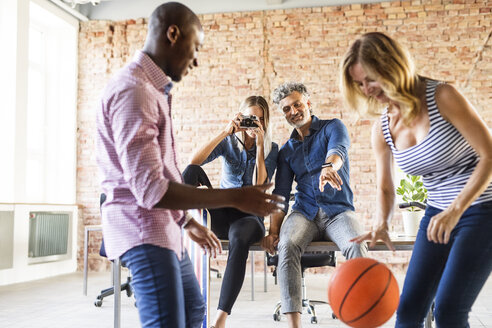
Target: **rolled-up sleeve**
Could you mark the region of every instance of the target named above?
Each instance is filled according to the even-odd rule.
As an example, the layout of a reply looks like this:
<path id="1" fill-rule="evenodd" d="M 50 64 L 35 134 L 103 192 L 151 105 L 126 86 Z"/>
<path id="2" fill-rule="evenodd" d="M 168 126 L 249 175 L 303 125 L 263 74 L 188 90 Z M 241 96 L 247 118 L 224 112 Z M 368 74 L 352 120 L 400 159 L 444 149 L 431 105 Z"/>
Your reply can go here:
<path id="1" fill-rule="evenodd" d="M 202 164 L 203 165 L 207 164 L 207 163 L 211 162 L 220 156 L 223 156 L 226 151 L 227 145 L 230 141 L 230 137 L 228 137 L 221 140 L 221 141 L 212 151 Z"/>
<path id="2" fill-rule="evenodd" d="M 348 151 L 350 147 L 350 140 L 347 128 L 340 119 L 335 119 L 329 124 L 325 125 L 325 131 L 329 134 L 328 137 L 329 140 L 327 149 L 327 153 L 326 158 L 333 154 L 336 154 L 341 157 L 342 161 L 345 162 L 347 157 Z"/>
<path id="3" fill-rule="evenodd" d="M 157 139 L 159 132 L 157 124 L 159 119 L 157 103 L 145 96 L 145 90 L 136 86 L 132 88 L 127 88 L 115 94 L 109 107 L 111 111 L 110 116 L 111 127 L 114 135 L 115 148 L 123 174 L 124 179 L 135 198 L 138 206 L 148 209 L 152 208 L 161 200 L 168 188 L 169 180 L 164 175 L 161 150 Z"/>

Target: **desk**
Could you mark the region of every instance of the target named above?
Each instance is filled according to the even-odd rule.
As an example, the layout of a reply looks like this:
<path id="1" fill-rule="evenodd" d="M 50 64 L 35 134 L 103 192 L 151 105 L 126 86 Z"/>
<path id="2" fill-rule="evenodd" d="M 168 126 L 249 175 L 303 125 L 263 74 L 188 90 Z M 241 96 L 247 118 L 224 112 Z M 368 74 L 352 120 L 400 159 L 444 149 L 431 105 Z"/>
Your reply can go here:
<path id="1" fill-rule="evenodd" d="M 307 248 L 305 252 L 326 251 L 339 251 L 339 249 L 334 242 L 328 241 L 316 241 L 310 243 Z M 395 237 L 391 236 L 392 240 L 394 246 L 397 251 L 412 251 L 415 240 L 415 237 Z M 384 242 L 378 241 L 375 246 L 368 251 L 389 251 L 389 250 Z M 263 250 L 259 243 L 255 243 L 248 249 L 251 251 L 263 251 Z M 229 242 L 228 240 L 221 240 L 222 248 L 227 251 Z"/>
<path id="2" fill-rule="evenodd" d="M 88 243 L 89 233 L 92 231 L 102 231 L 102 226 L 100 225 L 91 225 L 89 226 L 85 226 L 84 233 L 84 257 L 83 278 L 83 295 L 87 296 L 87 282 L 88 262 Z"/>
<path id="3" fill-rule="evenodd" d="M 316 241 L 310 243 L 305 252 L 334 251 L 339 251 L 339 249 L 335 243 L 330 241 Z M 393 245 L 397 251 L 411 251 L 416 237 L 392 237 Z M 264 251 L 259 242 L 254 244 L 249 247 L 250 252 L 251 266 L 251 300 L 254 301 L 254 251 Z M 374 247 L 369 250 L 371 251 L 389 251 L 385 243 L 379 240 Z M 264 292 L 267 292 L 267 268 L 266 259 L 265 257 L 264 272 Z M 220 240 L 223 250 L 228 250 L 229 246 L 229 240 Z"/>

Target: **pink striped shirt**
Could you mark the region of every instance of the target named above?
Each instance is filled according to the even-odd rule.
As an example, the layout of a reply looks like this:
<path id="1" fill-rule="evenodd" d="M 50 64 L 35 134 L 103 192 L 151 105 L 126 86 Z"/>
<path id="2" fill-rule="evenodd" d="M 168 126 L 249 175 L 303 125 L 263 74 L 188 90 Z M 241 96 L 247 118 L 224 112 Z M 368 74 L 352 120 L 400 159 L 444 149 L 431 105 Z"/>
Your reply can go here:
<path id="1" fill-rule="evenodd" d="M 97 113 L 97 161 L 101 177 L 102 190 L 108 197 L 102 208 L 102 218 L 103 232 L 106 250 L 109 259 L 117 258 L 133 247 L 143 244 L 151 244 L 173 250 L 180 258 L 182 249 L 181 234 L 181 226 L 184 221 L 184 212 L 179 210 L 158 209 L 154 207 L 166 192 L 170 181 L 182 182 L 181 173 L 178 169 L 172 125 L 171 112 L 171 97 L 170 90 L 173 84 L 161 69 L 143 51 L 138 51 L 132 62 L 127 65 L 112 78 L 105 89 Z"/>

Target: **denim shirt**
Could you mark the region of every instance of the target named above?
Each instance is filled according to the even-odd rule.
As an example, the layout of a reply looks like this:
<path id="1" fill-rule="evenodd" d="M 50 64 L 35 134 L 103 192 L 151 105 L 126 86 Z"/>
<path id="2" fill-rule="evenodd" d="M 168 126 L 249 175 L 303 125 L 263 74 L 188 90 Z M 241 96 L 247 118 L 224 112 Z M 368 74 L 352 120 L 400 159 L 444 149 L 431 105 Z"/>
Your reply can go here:
<path id="1" fill-rule="evenodd" d="M 284 196 L 288 201 L 292 186 L 293 179 L 297 182 L 295 197 L 295 202 L 292 208 L 300 212 L 312 221 L 320 208 L 330 217 L 348 210 L 354 210 L 353 201 L 353 194 L 349 184 L 349 164 L 348 151 L 350 144 L 348 132 L 344 124 L 339 119 L 325 120 L 319 120 L 316 116 L 312 116 L 312 121 L 308 135 L 302 141 L 298 140 L 298 134 L 295 129 L 292 133 L 289 140 L 284 144 L 279 152 L 274 193 Z M 338 173 L 343 182 L 340 192 L 327 184 L 325 185 L 324 192 L 319 191 L 319 179 L 322 165 L 327 157 L 333 154 L 337 154 L 342 158 L 343 164 Z M 288 212 L 288 202 L 286 202 L 286 212 Z"/>
<path id="2" fill-rule="evenodd" d="M 222 167 L 222 172 L 220 186 L 222 188 L 238 188 L 244 186 L 252 185 L 254 171 L 256 160 L 256 144 L 248 151 L 252 156 L 248 156 L 246 149 L 241 150 L 238 140 L 234 135 L 230 135 L 222 140 L 215 148 L 203 163 L 202 165 L 210 162 L 220 156 L 223 156 Z M 272 141 L 272 146 L 270 152 L 265 160 L 265 165 L 269 182 L 271 180 L 277 164 L 278 150 L 278 145 Z"/>

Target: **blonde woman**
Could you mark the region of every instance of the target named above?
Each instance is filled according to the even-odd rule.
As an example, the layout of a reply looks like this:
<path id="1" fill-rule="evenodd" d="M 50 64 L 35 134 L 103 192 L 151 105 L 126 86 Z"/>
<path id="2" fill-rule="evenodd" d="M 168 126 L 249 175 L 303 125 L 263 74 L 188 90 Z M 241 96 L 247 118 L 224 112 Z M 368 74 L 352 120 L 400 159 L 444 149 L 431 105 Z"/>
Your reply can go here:
<path id="1" fill-rule="evenodd" d="M 217 135 L 202 146 L 192 156 L 191 163 L 183 173 L 184 182 L 195 186 L 204 185 L 211 187 L 207 176 L 200 166 L 210 162 L 217 158 L 222 157 L 222 172 L 220 188 L 234 188 L 255 184 L 262 184 L 270 181 L 275 171 L 278 151 L 278 145 L 271 141 L 271 137 L 269 121 L 270 116 L 268 102 L 262 96 L 250 96 L 241 103 L 239 111 Z M 229 251 L 226 269 L 224 273 L 215 323 L 213 327 L 220 328 L 225 327 L 226 320 L 241 289 L 244 279 L 249 246 L 262 238 L 265 233 L 263 218 L 246 213 L 233 208 L 210 209 L 212 230 L 220 239 L 229 239 Z"/>
<path id="2" fill-rule="evenodd" d="M 382 109 L 380 119 L 373 125 L 372 140 L 377 166 L 377 208 L 373 230 L 356 238 L 357 242 L 382 240 L 393 249 L 388 233 L 388 226 L 393 214 L 395 199 L 392 171 L 393 157 L 404 172 L 413 175 L 421 175 L 425 186 L 428 190 L 428 206 L 421 222 L 403 288 L 397 315 L 396 327 L 422 327 L 425 316 L 435 298 L 435 319 L 438 327 L 469 327 L 468 316 L 472 306 L 492 269 L 492 136 L 487 126 L 467 100 L 451 85 L 422 76 L 417 73 L 410 55 L 397 41 L 381 33 L 366 33 L 352 45 L 344 57 L 341 72 L 341 89 L 347 104 L 354 110 L 366 109 L 370 112 L 376 113 Z"/>

